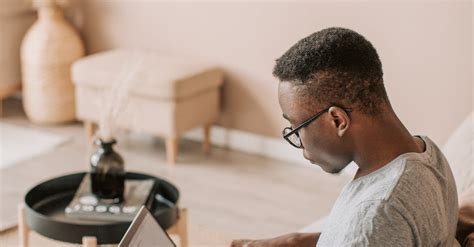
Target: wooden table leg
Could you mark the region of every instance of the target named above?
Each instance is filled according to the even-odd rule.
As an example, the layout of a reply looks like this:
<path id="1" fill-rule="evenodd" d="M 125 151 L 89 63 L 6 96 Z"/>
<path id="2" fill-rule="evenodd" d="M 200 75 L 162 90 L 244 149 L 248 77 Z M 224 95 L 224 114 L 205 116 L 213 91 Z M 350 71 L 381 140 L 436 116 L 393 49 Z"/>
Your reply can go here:
<path id="1" fill-rule="evenodd" d="M 187 212 L 187 208 L 184 208 L 180 210 L 180 212 L 179 219 L 177 223 L 177 231 L 180 238 L 181 247 L 188 247 L 188 238 L 187 223 L 188 219 Z"/>
<path id="2" fill-rule="evenodd" d="M 26 222 L 26 211 L 25 206 L 22 202 L 18 207 L 18 229 L 20 244 L 21 247 L 28 247 L 29 245 L 29 230 L 28 226 Z"/>
<path id="3" fill-rule="evenodd" d="M 204 133 L 203 144 L 202 142 L 203 148 L 203 150 L 205 154 L 209 154 L 211 149 L 211 136 L 210 138 L 211 130 L 211 124 L 206 124 L 203 129 Z"/>
<path id="4" fill-rule="evenodd" d="M 97 238 L 94 236 L 84 236 L 82 239 L 83 247 L 97 247 Z"/>
<path id="5" fill-rule="evenodd" d="M 168 164 L 172 165 L 176 163 L 177 156 L 178 152 L 178 139 L 175 137 L 170 137 L 166 139 L 166 152 Z"/>
<path id="6" fill-rule="evenodd" d="M 186 208 L 181 208 L 179 214 L 179 218 L 175 225 L 174 225 L 166 231 L 170 235 L 174 234 L 178 235 L 178 236 L 180 240 L 180 247 L 188 247 L 189 243 L 188 240 L 187 221 L 188 221 L 187 210 Z"/>

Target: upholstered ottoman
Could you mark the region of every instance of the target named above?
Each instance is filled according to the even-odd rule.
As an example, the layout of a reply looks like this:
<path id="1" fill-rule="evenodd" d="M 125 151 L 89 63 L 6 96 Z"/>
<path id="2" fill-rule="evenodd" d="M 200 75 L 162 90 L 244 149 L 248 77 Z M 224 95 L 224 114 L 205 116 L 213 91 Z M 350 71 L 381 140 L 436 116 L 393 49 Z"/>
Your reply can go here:
<path id="1" fill-rule="evenodd" d="M 178 151 L 178 138 L 186 131 L 199 126 L 204 127 L 204 136 L 203 147 L 205 152 L 209 152 L 210 146 L 210 127 L 217 120 L 220 110 L 219 103 L 220 93 L 219 89 L 223 81 L 223 74 L 221 70 L 202 62 L 181 57 L 172 56 L 150 51 L 122 50 L 113 50 L 92 55 L 79 60 L 73 64 L 72 71 L 73 81 L 76 87 L 76 110 L 77 118 L 83 121 L 89 137 L 93 135 L 101 116 L 101 110 L 104 106 L 104 97 L 110 96 L 110 92 L 117 92 L 117 82 L 119 87 L 126 88 L 127 92 L 127 102 L 115 120 L 115 125 L 120 128 L 147 133 L 156 136 L 166 138 L 166 147 L 167 159 L 170 164 L 175 163 Z"/>

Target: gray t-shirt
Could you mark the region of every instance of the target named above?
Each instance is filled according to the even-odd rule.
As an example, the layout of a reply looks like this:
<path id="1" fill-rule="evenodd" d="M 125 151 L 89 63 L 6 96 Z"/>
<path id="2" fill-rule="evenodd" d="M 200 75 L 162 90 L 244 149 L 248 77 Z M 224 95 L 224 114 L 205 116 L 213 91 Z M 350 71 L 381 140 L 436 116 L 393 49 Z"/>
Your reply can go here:
<path id="1" fill-rule="evenodd" d="M 457 193 L 453 176 L 447 160 L 435 144 L 428 137 L 421 137 L 426 145 L 425 153 L 406 153 L 399 156 L 383 167 L 367 175 L 357 178 L 346 185 L 336 202 L 324 226 L 320 237 L 317 246 L 404 246 L 453 246 L 458 214 L 458 202 Z"/>

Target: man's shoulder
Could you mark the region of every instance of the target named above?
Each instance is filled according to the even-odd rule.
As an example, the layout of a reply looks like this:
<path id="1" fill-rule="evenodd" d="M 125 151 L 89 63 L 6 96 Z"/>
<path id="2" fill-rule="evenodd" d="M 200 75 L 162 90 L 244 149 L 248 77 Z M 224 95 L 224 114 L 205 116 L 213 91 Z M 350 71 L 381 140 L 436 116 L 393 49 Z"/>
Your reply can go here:
<path id="1" fill-rule="evenodd" d="M 404 167 L 402 172 L 387 201 L 394 203 L 398 201 L 404 203 L 412 201 L 416 201 L 417 203 L 438 201 L 444 201 L 447 194 L 452 194 L 456 195 L 454 179 L 451 172 L 449 164 L 442 153 L 431 140 L 425 137 L 423 139 L 426 144 L 426 151 L 423 153 L 409 153 L 403 158 Z"/>
<path id="2" fill-rule="evenodd" d="M 430 147 L 425 154 L 408 153 L 398 157 L 376 174 L 365 181 L 366 185 L 359 193 L 358 200 L 354 201 L 355 206 L 366 208 L 373 208 L 376 212 L 382 207 L 388 207 L 403 211 L 411 211 L 415 208 L 428 203 L 433 203 L 446 201 L 446 194 L 452 192 L 452 187 L 455 186 L 448 164 L 444 159 L 439 150 Z"/>

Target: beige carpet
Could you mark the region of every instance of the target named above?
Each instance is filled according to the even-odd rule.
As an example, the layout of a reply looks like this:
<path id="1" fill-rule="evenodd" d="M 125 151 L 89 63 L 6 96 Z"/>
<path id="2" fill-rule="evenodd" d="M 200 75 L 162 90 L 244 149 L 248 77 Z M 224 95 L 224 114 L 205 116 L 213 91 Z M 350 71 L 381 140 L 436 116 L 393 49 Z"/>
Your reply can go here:
<path id="1" fill-rule="evenodd" d="M 65 137 L 46 132 L 18 126 L 1 122 L 0 123 L 0 169 L 2 169 L 19 162 L 28 159 L 46 152 L 67 140 Z"/>
<path id="2" fill-rule="evenodd" d="M 8 123 L 0 122 L 0 179 L 3 181 L 17 178 L 17 170 L 23 169 L 21 164 L 52 151 L 57 146 L 66 142 L 68 138 L 62 135 L 50 133 L 46 131 L 23 127 Z M 17 224 L 16 214 L 11 209 L 20 201 L 23 190 L 22 186 L 7 186 L 2 183 L 0 190 L 0 194 L 2 201 L 0 205 L 0 231 L 13 227 Z M 31 172 L 40 171 L 42 165 L 38 164 L 36 169 L 30 170 Z M 7 175 L 11 177 L 10 179 L 4 179 Z"/>

